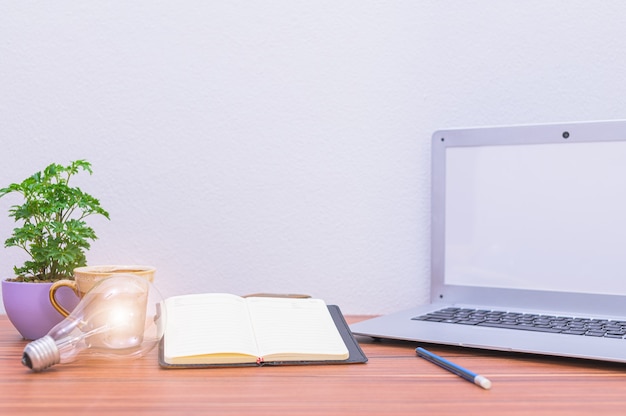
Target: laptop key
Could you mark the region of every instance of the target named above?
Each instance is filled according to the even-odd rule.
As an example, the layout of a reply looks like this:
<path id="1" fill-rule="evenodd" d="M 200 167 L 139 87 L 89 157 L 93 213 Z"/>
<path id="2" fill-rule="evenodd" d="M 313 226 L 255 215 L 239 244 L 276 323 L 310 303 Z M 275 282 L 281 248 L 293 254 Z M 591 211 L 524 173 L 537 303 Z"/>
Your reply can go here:
<path id="1" fill-rule="evenodd" d="M 496 328 L 503 328 L 508 329 L 525 330 L 539 332 L 556 333 L 560 333 L 563 331 L 556 329 L 552 328 L 538 327 L 530 325 L 523 325 L 507 324 L 492 322 L 482 322 L 477 324 L 477 326 L 491 327 Z"/>
<path id="2" fill-rule="evenodd" d="M 576 335 L 585 335 L 586 331 L 586 330 L 573 329 L 569 329 L 569 330 L 562 331 L 561 333 L 565 334 Z"/>
<path id="3" fill-rule="evenodd" d="M 605 332 L 601 331 L 588 331 L 584 334 L 587 336 L 602 337 L 605 335 Z"/>

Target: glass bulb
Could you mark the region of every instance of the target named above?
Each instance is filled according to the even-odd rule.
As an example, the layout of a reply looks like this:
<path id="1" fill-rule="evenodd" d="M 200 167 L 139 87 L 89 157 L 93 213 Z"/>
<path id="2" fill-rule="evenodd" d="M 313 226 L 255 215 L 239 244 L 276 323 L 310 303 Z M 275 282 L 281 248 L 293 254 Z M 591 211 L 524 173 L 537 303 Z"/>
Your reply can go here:
<path id="1" fill-rule="evenodd" d="M 50 330 L 47 335 L 26 345 L 21 362 L 36 372 L 41 371 L 56 364 L 72 362 L 80 355 L 89 355 L 107 358 L 128 358 L 141 357 L 154 348 L 161 339 L 163 331 L 161 322 L 163 322 L 162 297 L 147 279 L 131 274 L 120 274 L 102 280 L 87 293 L 68 317 Z"/>

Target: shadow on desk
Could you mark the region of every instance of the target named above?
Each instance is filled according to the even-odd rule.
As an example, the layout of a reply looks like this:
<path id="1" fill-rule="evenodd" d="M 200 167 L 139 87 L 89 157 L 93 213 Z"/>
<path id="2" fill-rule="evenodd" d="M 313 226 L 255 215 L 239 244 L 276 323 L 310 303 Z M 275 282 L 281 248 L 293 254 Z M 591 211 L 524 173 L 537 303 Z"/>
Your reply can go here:
<path id="1" fill-rule="evenodd" d="M 360 345 L 378 345 L 388 347 L 414 351 L 416 347 L 421 346 L 430 350 L 436 350 L 441 354 L 451 359 L 456 356 L 464 357 L 468 356 L 497 358 L 515 360 L 522 360 L 537 361 L 545 363 L 553 363 L 558 365 L 586 367 L 593 368 L 605 368 L 615 370 L 626 371 L 626 363 L 620 363 L 574 358 L 543 355 L 537 354 L 490 350 L 476 348 L 435 344 L 421 342 L 387 339 L 373 338 L 365 336 L 355 336 Z"/>

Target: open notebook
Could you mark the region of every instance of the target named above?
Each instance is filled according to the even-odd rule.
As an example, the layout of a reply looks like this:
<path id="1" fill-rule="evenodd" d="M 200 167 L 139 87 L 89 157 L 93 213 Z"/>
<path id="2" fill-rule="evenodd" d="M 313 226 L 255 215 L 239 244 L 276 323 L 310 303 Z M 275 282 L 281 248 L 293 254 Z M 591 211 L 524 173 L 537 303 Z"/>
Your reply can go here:
<path id="1" fill-rule="evenodd" d="M 432 136 L 431 303 L 351 325 L 354 334 L 490 349 L 626 362 L 626 121 L 597 122 L 439 130 Z"/>

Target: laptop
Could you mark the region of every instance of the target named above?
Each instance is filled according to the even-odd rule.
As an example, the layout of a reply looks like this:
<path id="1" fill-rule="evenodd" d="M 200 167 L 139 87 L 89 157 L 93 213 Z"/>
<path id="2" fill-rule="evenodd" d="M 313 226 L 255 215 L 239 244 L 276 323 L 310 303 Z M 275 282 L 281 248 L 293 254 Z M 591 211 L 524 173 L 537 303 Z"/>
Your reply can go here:
<path id="1" fill-rule="evenodd" d="M 435 132 L 432 137 L 431 252 L 431 303 L 350 325 L 353 334 L 385 339 L 406 340 L 485 349 L 621 362 L 626 362 L 626 124 L 626 120 L 514 126 L 449 129 Z"/>

